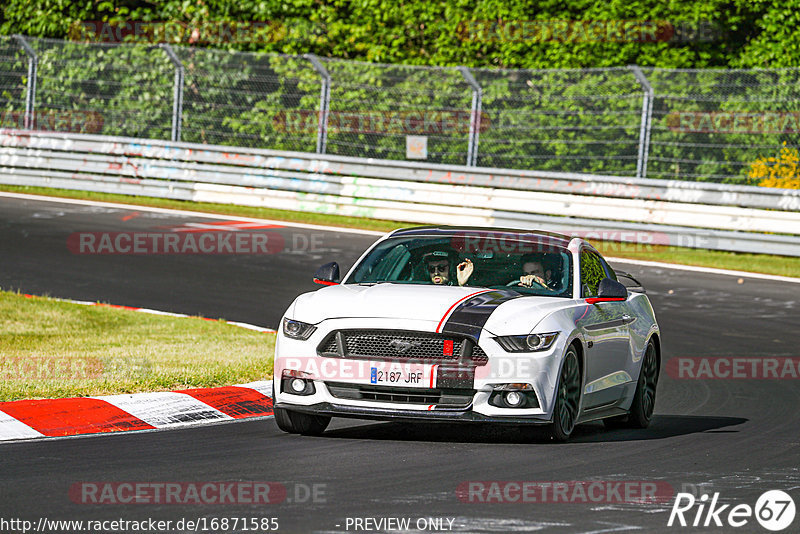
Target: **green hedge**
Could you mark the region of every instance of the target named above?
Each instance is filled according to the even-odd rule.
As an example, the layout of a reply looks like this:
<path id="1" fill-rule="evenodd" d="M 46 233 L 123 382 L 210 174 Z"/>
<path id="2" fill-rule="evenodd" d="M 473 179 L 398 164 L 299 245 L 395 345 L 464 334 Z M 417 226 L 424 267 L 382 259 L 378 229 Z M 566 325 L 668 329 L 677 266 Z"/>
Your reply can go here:
<path id="1" fill-rule="evenodd" d="M 800 66 L 800 13 L 795 2 L 776 0 L 677 0 L 673 2 L 617 0 L 601 2 L 577 1 L 566 7 L 564 3 L 522 0 L 447 0 L 443 2 L 396 2 L 392 0 L 215 0 L 199 3 L 170 0 L 162 2 L 127 1 L 71 2 L 60 0 L 7 0 L 0 14 L 0 34 L 18 33 L 38 37 L 67 38 L 73 25 L 82 21 L 181 21 L 195 25 L 210 21 L 254 22 L 269 21 L 269 29 L 261 33 L 261 38 L 212 45 L 246 51 L 262 51 L 295 54 L 311 52 L 324 56 L 380 62 L 426 65 L 464 65 L 472 67 L 571 68 L 638 65 L 668 68 Z M 659 42 L 642 42 L 623 39 L 583 39 L 575 30 L 566 35 L 564 42 L 538 37 L 536 33 L 513 33 L 514 24 L 533 21 L 651 21 L 659 26 Z M 602 30 L 592 35 L 609 35 Z M 493 29 L 490 23 L 502 23 Z"/>

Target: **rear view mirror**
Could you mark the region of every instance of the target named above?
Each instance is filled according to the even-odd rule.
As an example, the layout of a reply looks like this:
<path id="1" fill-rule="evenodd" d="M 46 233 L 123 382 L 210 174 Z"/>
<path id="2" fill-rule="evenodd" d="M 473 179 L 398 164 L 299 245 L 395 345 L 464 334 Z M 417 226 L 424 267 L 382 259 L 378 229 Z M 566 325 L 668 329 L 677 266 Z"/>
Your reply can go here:
<path id="1" fill-rule="evenodd" d="M 313 282 L 323 285 L 335 285 L 339 283 L 340 275 L 340 270 L 337 262 L 330 262 L 319 267 L 314 275 Z"/>
<path id="2" fill-rule="evenodd" d="M 586 303 L 593 304 L 603 302 L 624 301 L 627 299 L 628 293 L 627 288 L 620 282 L 608 278 L 604 278 L 599 285 L 597 297 L 586 298 Z"/>

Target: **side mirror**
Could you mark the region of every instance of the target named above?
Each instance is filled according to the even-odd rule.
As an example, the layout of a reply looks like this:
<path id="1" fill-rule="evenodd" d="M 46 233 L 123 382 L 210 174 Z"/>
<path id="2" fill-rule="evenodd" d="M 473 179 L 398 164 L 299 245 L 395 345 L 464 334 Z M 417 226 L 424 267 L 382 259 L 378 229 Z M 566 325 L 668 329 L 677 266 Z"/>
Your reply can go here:
<path id="1" fill-rule="evenodd" d="M 599 285 L 597 297 L 586 298 L 586 302 L 589 304 L 595 304 L 601 302 L 626 301 L 628 294 L 627 288 L 620 282 L 608 278 L 604 278 Z"/>
<path id="2" fill-rule="evenodd" d="M 320 266 L 314 275 L 313 282 L 323 285 L 335 285 L 339 284 L 340 274 L 339 266 L 337 262 L 331 262 Z"/>

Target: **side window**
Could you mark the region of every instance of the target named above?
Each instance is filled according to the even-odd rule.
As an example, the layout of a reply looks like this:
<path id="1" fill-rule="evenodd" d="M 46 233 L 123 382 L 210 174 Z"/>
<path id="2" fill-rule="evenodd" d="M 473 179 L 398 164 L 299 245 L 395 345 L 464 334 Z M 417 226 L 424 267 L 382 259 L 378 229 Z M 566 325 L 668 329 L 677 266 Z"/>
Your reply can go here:
<path id="1" fill-rule="evenodd" d="M 600 260 L 607 274 L 607 277 L 613 280 L 618 281 L 617 277 L 615 273 L 615 272 L 605 260 L 601 257 Z"/>
<path id="2" fill-rule="evenodd" d="M 600 282 L 606 275 L 603 265 L 603 260 L 597 254 L 587 251 L 585 251 L 580 254 L 581 293 L 582 297 L 586 297 L 597 296 Z"/>

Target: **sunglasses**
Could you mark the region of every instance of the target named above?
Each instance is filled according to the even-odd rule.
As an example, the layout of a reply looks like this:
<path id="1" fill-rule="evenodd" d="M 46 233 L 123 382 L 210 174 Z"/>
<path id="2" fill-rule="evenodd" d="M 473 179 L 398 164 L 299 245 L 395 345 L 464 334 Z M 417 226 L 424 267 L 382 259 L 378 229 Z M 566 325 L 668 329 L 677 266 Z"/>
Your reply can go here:
<path id="1" fill-rule="evenodd" d="M 449 269 L 449 265 L 447 264 L 430 264 L 426 267 L 430 273 L 446 273 Z"/>

